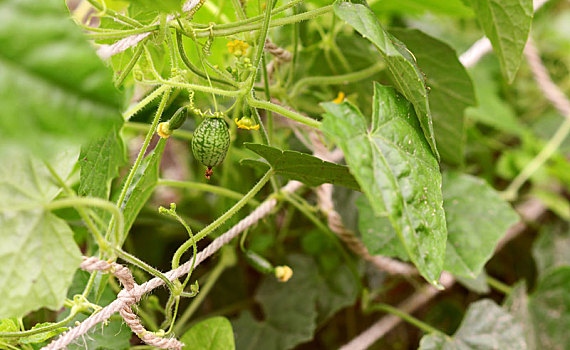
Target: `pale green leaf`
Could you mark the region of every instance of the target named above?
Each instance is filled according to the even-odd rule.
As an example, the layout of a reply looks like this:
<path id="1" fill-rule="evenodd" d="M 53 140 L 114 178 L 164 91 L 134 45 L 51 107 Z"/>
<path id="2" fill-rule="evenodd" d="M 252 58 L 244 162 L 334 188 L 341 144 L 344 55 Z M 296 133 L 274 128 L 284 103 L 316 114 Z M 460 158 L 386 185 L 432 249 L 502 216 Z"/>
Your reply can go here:
<path id="1" fill-rule="evenodd" d="M 542 275 L 551 269 L 561 266 L 570 266 L 570 231 L 567 226 L 561 225 L 549 225 L 542 228 L 539 236 L 535 241 L 532 248 L 532 254 L 536 263 L 537 268 L 539 275 Z"/>
<path id="2" fill-rule="evenodd" d="M 533 350 L 537 349 L 536 344 L 535 332 L 528 306 L 528 301 L 527 288 L 524 279 L 513 286 L 510 294 L 505 299 L 503 306 L 515 319 L 523 328 L 524 334 L 528 349 Z"/>
<path id="3" fill-rule="evenodd" d="M 489 299 L 485 299 L 474 303 L 470 305 L 460 327 L 452 337 L 448 337 L 440 334 L 430 334 L 423 337 L 420 343 L 419 350 L 494 350 L 498 349 L 521 350 L 527 349 L 522 328 L 509 313 Z"/>
<path id="4" fill-rule="evenodd" d="M 376 215 L 387 215 L 412 262 L 417 266 L 421 274 L 431 283 L 436 284 L 442 269 L 447 234 L 441 189 L 441 176 L 437 161 L 430 149 L 421 130 L 412 106 L 393 89 L 375 83 L 371 125 L 355 106 L 346 102 L 341 104 L 327 103 L 322 105 L 326 111 L 322 129 L 344 152 L 347 164 L 369 201 Z"/>
<path id="5" fill-rule="evenodd" d="M 444 269 L 454 274 L 474 278 L 481 272 L 484 265 L 491 257 L 499 240 L 503 237 L 507 229 L 520 219 L 508 203 L 504 201 L 496 191 L 483 180 L 466 174 L 451 172 L 444 172 L 443 181 L 444 207 L 446 214 L 448 233 Z"/>
<path id="6" fill-rule="evenodd" d="M 487 36 L 490 40 L 494 50 L 498 57 L 504 75 L 509 83 L 513 81 L 522 59 L 522 55 L 529 33 L 533 15 L 533 0 L 469 0 L 471 6 L 475 12 L 477 17 Z"/>
<path id="7" fill-rule="evenodd" d="M 349 171 L 348 167 L 325 161 L 311 155 L 295 151 L 287 150 L 283 151 L 279 149 L 261 144 L 245 143 L 244 146 L 253 151 L 268 161 L 271 166 L 276 173 L 285 176 L 286 178 L 300 181 L 310 186 L 317 186 L 326 183 L 341 185 L 354 190 L 359 191 L 359 185 Z"/>
<path id="8" fill-rule="evenodd" d="M 459 283 L 471 291 L 481 294 L 485 294 L 490 292 L 490 288 L 487 283 L 487 275 L 484 268 L 479 275 L 475 278 L 470 278 L 459 275 L 454 276 Z"/>
<path id="9" fill-rule="evenodd" d="M 235 349 L 234 335 L 231 324 L 227 318 L 220 316 L 216 317 L 213 317 L 200 322 L 187 331 L 180 339 L 185 345 L 183 349 L 202 350 L 224 349 L 231 350 Z"/>
<path id="10" fill-rule="evenodd" d="M 425 75 L 426 84 L 429 88 L 428 97 L 433 120 L 433 126 L 438 150 L 443 161 L 453 164 L 462 164 L 464 156 L 464 109 L 476 104 L 473 85 L 463 65 L 459 62 L 455 50 L 448 45 L 418 30 L 398 29 L 390 32 L 403 42 L 412 52 L 420 69 Z"/>
<path id="11" fill-rule="evenodd" d="M 406 15 L 415 14 L 423 14 L 427 12 L 446 15 L 463 18 L 464 17 L 474 17 L 473 11 L 470 8 L 463 4 L 461 0 L 399 0 L 397 1 L 376 1 L 370 6 L 375 13 L 379 14 L 385 12 L 393 12 Z"/>
<path id="12" fill-rule="evenodd" d="M 26 147 L 39 156 L 48 156 L 56 153 L 70 145 L 77 145 L 91 138 L 103 136 L 113 125 L 119 125 L 123 122 L 120 113 L 122 98 L 112 84 L 111 73 L 97 56 L 82 31 L 70 18 L 64 2 L 57 0 L 34 1 L 30 0 L 0 1 L 0 91 L 0 146 L 15 145 Z"/>
<path id="13" fill-rule="evenodd" d="M 423 75 L 411 53 L 404 44 L 384 30 L 373 12 L 366 5 L 347 2 L 335 2 L 334 7 L 335 14 L 350 25 L 362 35 L 373 43 L 382 55 L 391 73 L 393 79 L 398 89 L 413 105 L 422 130 L 431 149 L 439 160 L 439 155 L 436 146 L 432 118 Z"/>
<path id="14" fill-rule="evenodd" d="M 74 273 L 81 261 L 81 254 L 73 238 L 73 233 L 66 222 L 49 212 L 45 212 L 41 209 L 14 212 L 6 211 L 0 212 L 0 261 L 0 293 L 8 302 L 0 303 L 0 318 L 9 317 L 22 317 L 31 311 L 44 307 L 54 310 L 62 307 L 64 301 Z"/>

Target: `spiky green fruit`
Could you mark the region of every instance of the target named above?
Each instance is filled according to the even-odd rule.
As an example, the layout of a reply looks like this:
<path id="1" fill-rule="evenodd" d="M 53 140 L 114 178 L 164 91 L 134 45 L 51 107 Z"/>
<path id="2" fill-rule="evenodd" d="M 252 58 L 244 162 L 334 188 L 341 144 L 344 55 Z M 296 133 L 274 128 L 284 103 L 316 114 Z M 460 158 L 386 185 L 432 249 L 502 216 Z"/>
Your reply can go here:
<path id="1" fill-rule="evenodd" d="M 192 150 L 195 157 L 198 160 L 207 167 L 206 176 L 209 179 L 212 174 L 212 167 L 220 164 L 224 159 L 228 150 L 230 142 L 230 135 L 228 126 L 224 119 L 220 117 L 206 117 L 199 126 L 195 129 L 192 140 Z"/>

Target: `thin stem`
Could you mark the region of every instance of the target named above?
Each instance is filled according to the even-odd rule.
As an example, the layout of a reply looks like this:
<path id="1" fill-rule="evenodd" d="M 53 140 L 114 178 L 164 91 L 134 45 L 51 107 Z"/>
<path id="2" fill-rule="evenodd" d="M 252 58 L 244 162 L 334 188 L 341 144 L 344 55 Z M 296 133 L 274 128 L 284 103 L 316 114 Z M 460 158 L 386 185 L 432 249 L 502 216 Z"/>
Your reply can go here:
<path id="1" fill-rule="evenodd" d="M 281 106 L 265 101 L 256 100 L 252 95 L 247 95 L 247 101 L 249 105 L 256 108 L 260 108 L 273 111 L 282 115 L 286 117 L 301 123 L 315 128 L 320 128 L 321 122 L 308 117 L 302 115 L 296 112 L 291 111 Z"/>
<path id="2" fill-rule="evenodd" d="M 273 174 L 273 170 L 269 170 L 258 182 L 254 187 L 226 212 L 209 225 L 196 234 L 195 241 L 197 242 L 208 235 L 222 224 L 228 219 L 234 215 L 252 198 L 258 193 L 269 180 Z M 179 261 L 181 257 L 186 251 L 192 245 L 194 241 L 193 239 L 189 239 L 180 246 L 175 253 L 173 259 L 177 259 Z"/>
<path id="3" fill-rule="evenodd" d="M 18 338 L 30 336 L 50 331 L 54 330 L 58 328 L 63 327 L 75 317 L 79 310 L 72 310 L 69 315 L 59 322 L 48 325 L 47 326 L 29 330 L 14 332 L 0 332 L 0 338 Z"/>
<path id="4" fill-rule="evenodd" d="M 397 316 L 401 318 L 405 321 L 417 327 L 426 333 L 432 333 L 447 336 L 447 335 L 439 330 L 424 322 L 392 306 L 383 303 L 379 303 L 371 306 L 369 310 L 372 311 L 374 310 L 387 312 Z"/>
<path id="5" fill-rule="evenodd" d="M 96 40 L 101 39 L 121 39 L 133 35 L 147 33 L 155 31 L 160 29 L 160 25 L 151 25 L 149 26 L 131 29 L 112 32 L 88 33 L 86 35 L 88 38 Z"/>
<path id="6" fill-rule="evenodd" d="M 127 121 L 134 115 L 142 109 L 156 98 L 161 95 L 165 92 L 171 88 L 166 85 L 162 85 L 148 95 L 134 106 L 127 110 L 123 115 L 124 120 Z"/>
<path id="7" fill-rule="evenodd" d="M 290 68 L 286 85 L 288 88 L 293 81 L 295 73 L 296 64 L 298 59 L 299 33 L 299 23 L 293 23 L 293 33 L 292 31 L 293 38 L 293 46 L 292 59 L 290 63 Z M 297 13 L 297 7 L 293 7 L 293 14 L 296 15 Z"/>
<path id="8" fill-rule="evenodd" d="M 172 281 L 169 280 L 164 274 L 145 262 L 134 256 L 119 248 L 115 248 L 115 251 L 118 256 L 129 263 L 136 266 L 145 271 L 151 275 L 159 278 L 164 281 L 165 285 L 169 288 L 170 291 L 175 291 L 176 289 Z"/>
<path id="9" fill-rule="evenodd" d="M 302 13 L 297 15 L 276 19 L 270 22 L 269 28 L 276 27 L 298 22 L 312 19 L 330 12 L 334 9 L 332 5 L 328 5 L 320 8 Z M 217 37 L 221 36 L 226 37 L 230 35 L 261 29 L 263 27 L 263 23 L 250 23 L 252 24 L 241 25 L 235 28 L 221 29 L 217 26 L 212 27 L 214 36 Z M 207 37 L 211 35 L 210 30 L 208 29 L 196 29 L 196 37 Z"/>
<path id="10" fill-rule="evenodd" d="M 512 288 L 504 283 L 496 279 L 491 276 L 487 275 L 486 278 L 487 283 L 493 288 L 501 292 L 506 295 L 510 295 L 512 292 Z"/>
<path id="11" fill-rule="evenodd" d="M 240 0 L 232 0 L 232 4 L 235 10 L 237 19 L 239 20 L 243 20 L 246 19 L 246 15 L 242 6 Z"/>
<path id="12" fill-rule="evenodd" d="M 570 119 L 565 119 L 565 120 L 553 136 L 539 153 L 538 155 L 533 158 L 509 185 L 503 193 L 503 198 L 510 201 L 514 200 L 516 197 L 518 192 L 524 183 L 548 160 L 559 147 L 566 138 L 570 132 Z"/>
<path id="13" fill-rule="evenodd" d="M 228 265 L 226 262 L 227 260 L 222 257 L 211 272 L 204 286 L 200 288 L 200 291 L 196 297 L 194 298 L 189 306 L 179 318 L 174 327 L 174 332 L 177 333 L 181 331 L 183 326 L 187 322 L 202 303 L 205 298 L 211 290 L 214 285 Z"/>
<path id="14" fill-rule="evenodd" d="M 157 79 L 160 83 L 168 85 L 174 87 L 182 88 L 192 90 L 196 90 L 208 93 L 231 97 L 238 96 L 242 94 L 242 90 L 235 90 L 231 91 L 200 85 L 169 80 L 165 80 L 162 78 Z"/>
<path id="15" fill-rule="evenodd" d="M 150 128 L 150 125 L 145 123 L 133 122 L 125 122 L 123 126 L 123 128 L 137 131 L 148 132 Z M 186 140 L 191 141 L 192 139 L 192 133 L 184 130 L 178 129 L 174 131 L 172 136 L 175 137 Z"/>
<path id="16" fill-rule="evenodd" d="M 264 85 L 265 97 L 267 101 L 271 101 L 271 97 L 269 85 L 269 79 L 266 64 L 266 60 L 267 54 L 266 56 L 265 51 L 262 56 L 262 68 Z M 268 140 L 267 143 L 269 145 L 272 139 L 273 120 L 273 116 L 271 111 L 267 111 L 266 115 L 268 124 L 269 131 L 267 133 Z"/>
<path id="17" fill-rule="evenodd" d="M 306 77 L 299 80 L 297 82 L 293 87 L 290 92 L 290 96 L 294 97 L 297 96 L 302 89 L 311 85 L 327 85 L 344 84 L 364 79 L 380 71 L 385 68 L 385 64 L 383 62 L 379 62 L 374 65 L 359 71 L 341 75 L 331 76 L 320 76 Z"/>
<path id="18" fill-rule="evenodd" d="M 208 192 L 234 199 L 239 200 L 244 196 L 243 194 L 226 188 L 209 184 L 197 182 L 183 181 L 169 180 L 163 179 L 159 179 L 157 185 L 158 186 L 167 186 L 190 189 L 193 190 Z M 248 203 L 253 206 L 258 206 L 260 203 L 252 197 Z"/>
<path id="19" fill-rule="evenodd" d="M 143 51 L 147 38 L 145 38 L 138 46 L 133 56 L 119 76 L 116 81 L 115 84 L 117 87 L 121 85 L 131 71 L 134 66 L 140 57 Z"/>
<path id="20" fill-rule="evenodd" d="M 273 6 L 274 0 L 267 0 L 266 5 L 265 11 L 265 15 L 259 35 L 257 46 L 257 51 L 254 57 L 253 63 L 254 69 L 249 77 L 248 90 L 252 90 L 255 82 L 264 51 L 264 46 L 267 36 L 271 19 L 271 10 Z"/>
<path id="21" fill-rule="evenodd" d="M 255 121 L 259 126 L 260 124 L 260 132 L 262 140 L 262 143 L 266 145 L 270 145 L 269 142 L 269 137 L 265 127 L 261 120 L 259 113 L 257 109 L 258 108 L 252 108 L 253 110 L 253 114 Z M 274 192 L 278 192 L 279 191 L 279 187 L 274 177 L 271 177 L 270 182 Z"/>

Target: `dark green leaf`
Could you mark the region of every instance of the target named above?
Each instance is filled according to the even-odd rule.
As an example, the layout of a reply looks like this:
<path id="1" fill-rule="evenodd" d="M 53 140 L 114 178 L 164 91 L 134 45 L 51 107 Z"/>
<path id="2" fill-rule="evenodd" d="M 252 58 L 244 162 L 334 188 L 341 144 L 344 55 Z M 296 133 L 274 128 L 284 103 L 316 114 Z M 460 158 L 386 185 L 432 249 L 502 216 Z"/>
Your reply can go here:
<path id="1" fill-rule="evenodd" d="M 329 183 L 344 186 L 354 190 L 359 191 L 360 187 L 349 171 L 348 167 L 325 161 L 311 155 L 295 151 L 283 151 L 279 149 L 261 144 L 245 143 L 245 147 L 253 151 L 268 161 L 271 166 L 277 173 L 286 177 L 286 178 L 300 181 L 310 186 L 318 186 L 324 183 Z"/>
<path id="2" fill-rule="evenodd" d="M 449 337 L 439 334 L 430 334 L 423 337 L 420 343 L 419 350 L 491 350 L 496 349 L 523 350 L 527 349 L 522 328 L 513 317 L 502 308 L 489 299 L 485 299 L 474 303 L 470 305 L 460 327 L 453 337 Z"/>
<path id="3" fill-rule="evenodd" d="M 411 30 L 402 29 L 391 31 L 398 39 L 402 40 L 412 52 L 420 68 L 425 75 L 426 82 L 429 88 L 428 97 L 433 120 L 433 126 L 438 149 L 443 160 L 452 164 L 462 164 L 464 156 L 464 111 L 466 107 L 476 104 L 473 85 L 464 67 L 459 61 L 455 51 L 448 45 L 418 30 Z"/>
<path id="4" fill-rule="evenodd" d="M 161 159 L 166 143 L 166 139 L 161 138 L 152 153 L 145 157 L 134 176 L 131 184 L 128 189 L 124 200 L 121 204 L 125 220 L 125 232 L 128 232 L 142 208 L 150 197 L 157 183 L 159 175 L 159 168 Z"/>
<path id="5" fill-rule="evenodd" d="M 74 273 L 81 261 L 81 254 L 73 238 L 73 233 L 67 223 L 50 212 L 44 211 L 43 206 L 53 200 L 60 190 L 43 162 L 21 152 L 17 152 L 6 158 L 0 168 L 0 252 L 2 263 L 0 267 L 0 294 L 10 302 L 0 303 L 0 318 L 9 317 L 23 317 L 31 311 L 43 307 L 57 309 L 62 306 Z M 77 151 L 70 150 L 49 162 L 61 178 L 67 179 L 77 159 Z"/>
<path id="6" fill-rule="evenodd" d="M 76 145 L 93 138 L 105 135 L 112 126 L 122 123 L 120 112 L 122 101 L 121 96 L 112 84 L 111 73 L 100 60 L 82 32 L 71 20 L 64 2 L 57 0 L 47 0 L 39 2 L 27 0 L 0 1 L 0 91 L 0 141 L 0 145 L 15 145 L 27 147 L 36 155 L 45 156 L 57 153 L 71 144 Z"/>
<path id="7" fill-rule="evenodd" d="M 346 102 L 341 104 L 327 103 L 322 105 L 327 112 L 324 119 L 322 128 L 343 151 L 350 170 L 366 195 L 376 215 L 387 214 L 410 258 L 418 268 L 421 274 L 431 283 L 436 284 L 442 269 L 447 232 L 441 190 L 441 177 L 438 164 L 425 139 L 411 105 L 392 88 L 375 83 L 371 125 L 355 106 Z"/>
<path id="8" fill-rule="evenodd" d="M 226 349 L 230 350 L 235 349 L 234 336 L 231 324 L 225 317 L 218 316 L 207 319 L 195 325 L 183 335 L 180 339 L 185 345 L 183 349 L 203 350 L 218 349 Z"/>
<path id="9" fill-rule="evenodd" d="M 448 236 L 444 268 L 454 274 L 474 278 L 480 274 L 484 265 L 491 257 L 499 240 L 503 237 L 507 229 L 520 219 L 507 202 L 502 199 L 498 193 L 483 180 L 469 175 L 452 172 L 445 172 L 443 178 L 443 186 L 444 208 L 446 213 Z"/>
<path id="10" fill-rule="evenodd" d="M 539 236 L 533 244 L 532 252 L 537 268 L 539 275 L 542 275 L 550 269 L 565 265 L 570 266 L 570 231 L 568 228 L 561 225 L 556 226 L 552 225 L 549 225 L 542 228 Z"/>
<path id="11" fill-rule="evenodd" d="M 413 56 L 403 43 L 385 31 L 374 14 L 367 6 L 345 2 L 336 2 L 334 6 L 335 14 L 350 25 L 362 35 L 373 43 L 383 56 L 385 61 L 400 92 L 413 104 L 423 132 L 434 154 L 439 160 L 439 155 L 437 151 L 432 120 L 424 78 Z"/>
<path id="12" fill-rule="evenodd" d="M 233 322 L 236 338 L 236 347 L 243 350 L 254 349 L 274 350 L 289 349 L 312 338 L 316 327 L 317 312 L 316 308 L 317 296 L 314 277 L 318 274 L 317 268 L 311 258 L 301 256 L 293 256 L 289 263 L 294 272 L 292 278 L 286 283 L 277 282 L 274 277 L 268 276 L 263 281 L 256 294 L 256 299 L 261 305 L 264 316 L 264 321 L 256 321 L 249 311 L 243 312 L 238 319 Z"/>
<path id="13" fill-rule="evenodd" d="M 565 266 L 552 270 L 541 278 L 536 288 L 529 301 L 529 309 L 534 327 L 536 339 L 536 343 L 539 349 L 546 349 L 561 350 L 570 348 L 570 313 L 570 266 Z"/>
<path id="14" fill-rule="evenodd" d="M 491 42 L 494 50 L 498 56 L 504 76 L 505 76 L 510 84 L 513 81 L 520 64 L 524 47 L 526 43 L 529 33 L 533 14 L 533 0 L 469 0 L 471 6 L 474 10 L 480 23 Z"/>

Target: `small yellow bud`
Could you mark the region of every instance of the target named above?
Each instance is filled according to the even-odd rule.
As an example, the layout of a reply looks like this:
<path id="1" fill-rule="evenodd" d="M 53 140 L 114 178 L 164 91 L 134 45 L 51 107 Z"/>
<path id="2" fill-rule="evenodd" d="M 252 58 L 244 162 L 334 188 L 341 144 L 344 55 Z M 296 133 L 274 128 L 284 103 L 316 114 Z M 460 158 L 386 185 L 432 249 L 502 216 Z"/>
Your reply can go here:
<path id="1" fill-rule="evenodd" d="M 243 56 L 247 55 L 247 50 L 249 46 L 248 44 L 241 40 L 235 40 L 227 43 L 228 52 L 233 55 L 236 56 Z"/>
<path id="2" fill-rule="evenodd" d="M 157 130 L 157 134 L 162 138 L 169 138 L 172 133 L 172 132 L 169 128 L 169 123 L 167 122 L 163 122 L 159 124 Z"/>
<path id="3" fill-rule="evenodd" d="M 252 118 L 244 116 L 242 118 L 238 120 L 239 119 L 235 118 L 235 122 L 240 129 L 253 130 L 259 130 L 260 125 L 259 124 L 255 124 L 255 122 Z"/>
<path id="4" fill-rule="evenodd" d="M 337 103 L 335 104 L 339 104 L 343 102 L 345 97 L 345 96 L 344 92 L 340 91 L 339 90 L 338 96 L 331 102 Z"/>
<path id="5" fill-rule="evenodd" d="M 291 278 L 293 274 L 293 270 L 288 266 L 284 265 L 286 266 L 277 266 L 274 271 L 275 277 L 281 282 L 286 282 Z"/>

